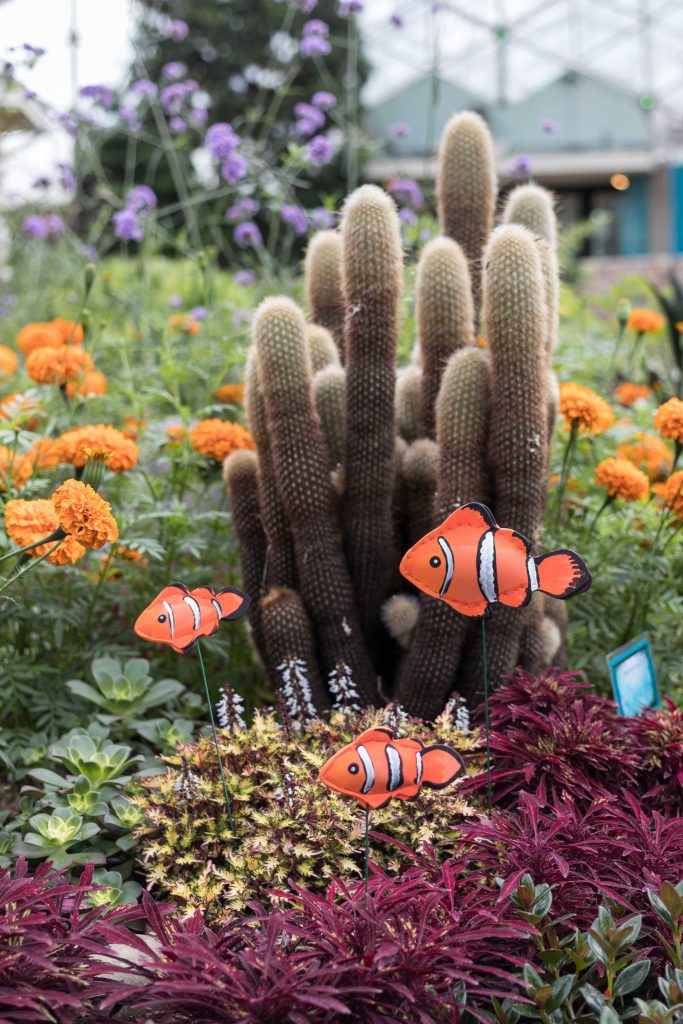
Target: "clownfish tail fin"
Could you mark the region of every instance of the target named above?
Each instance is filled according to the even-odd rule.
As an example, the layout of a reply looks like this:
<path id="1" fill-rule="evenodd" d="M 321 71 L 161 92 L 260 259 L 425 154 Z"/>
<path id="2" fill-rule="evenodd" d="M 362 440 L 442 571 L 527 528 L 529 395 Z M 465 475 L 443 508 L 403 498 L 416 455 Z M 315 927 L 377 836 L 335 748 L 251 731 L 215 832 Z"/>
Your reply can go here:
<path id="1" fill-rule="evenodd" d="M 449 746 L 438 744 L 424 749 L 421 753 L 422 761 L 422 783 L 433 788 L 442 788 L 453 782 L 465 769 L 465 764 L 459 753 Z"/>
<path id="2" fill-rule="evenodd" d="M 250 597 L 238 589 L 229 587 L 223 589 L 214 595 L 213 598 L 219 605 L 221 609 L 221 619 L 232 619 L 240 617 L 246 613 L 250 605 Z"/>
<path id="3" fill-rule="evenodd" d="M 590 587 L 592 580 L 589 570 L 579 555 L 572 551 L 561 549 L 550 553 L 538 556 L 533 560 L 535 564 L 538 578 L 538 589 L 549 596 L 561 599 L 566 599 L 586 590 Z"/>

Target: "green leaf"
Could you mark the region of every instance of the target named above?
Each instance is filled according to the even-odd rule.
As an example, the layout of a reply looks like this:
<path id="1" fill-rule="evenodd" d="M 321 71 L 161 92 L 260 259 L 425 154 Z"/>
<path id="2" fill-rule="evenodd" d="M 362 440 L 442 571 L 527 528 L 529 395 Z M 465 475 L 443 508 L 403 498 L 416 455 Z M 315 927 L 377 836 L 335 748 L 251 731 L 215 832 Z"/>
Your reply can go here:
<path id="1" fill-rule="evenodd" d="M 47 786 L 61 790 L 69 788 L 72 784 L 51 770 L 38 768 L 31 770 L 28 774 L 32 777 L 43 783 Z"/>
<path id="2" fill-rule="evenodd" d="M 552 986 L 552 995 L 544 1007 L 547 1012 L 551 1012 L 565 1005 L 572 991 L 575 980 L 572 976 L 566 975 L 556 980 Z"/>
<path id="3" fill-rule="evenodd" d="M 621 1018 L 612 1007 L 606 1006 L 602 1009 L 598 1024 L 621 1024 Z"/>
<path id="4" fill-rule="evenodd" d="M 650 970 L 651 962 L 648 958 L 631 964 L 623 969 L 617 976 L 613 988 L 613 995 L 622 997 L 638 989 L 647 977 Z"/>
<path id="5" fill-rule="evenodd" d="M 595 987 L 588 983 L 580 987 L 580 992 L 588 1006 L 599 1013 L 605 1005 L 606 1000 L 604 995 L 598 991 Z"/>
<path id="6" fill-rule="evenodd" d="M 80 680 L 69 680 L 66 684 L 67 689 L 74 694 L 99 706 L 106 708 L 108 701 L 90 685 Z"/>

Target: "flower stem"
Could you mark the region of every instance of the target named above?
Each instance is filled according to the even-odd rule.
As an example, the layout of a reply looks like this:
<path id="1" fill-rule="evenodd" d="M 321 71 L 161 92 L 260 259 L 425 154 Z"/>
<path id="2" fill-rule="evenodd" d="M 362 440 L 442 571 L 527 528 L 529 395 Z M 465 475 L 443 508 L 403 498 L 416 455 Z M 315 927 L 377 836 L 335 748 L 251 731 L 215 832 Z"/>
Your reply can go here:
<path id="1" fill-rule="evenodd" d="M 235 834 L 235 826 L 228 793 L 227 786 L 220 750 L 213 709 L 200 643 L 198 639 L 196 645 L 203 681 L 215 747 L 218 764 L 229 822 L 232 833 Z"/>
<path id="2" fill-rule="evenodd" d="M 559 482 L 556 496 L 555 525 L 560 522 L 563 500 L 567 482 L 572 467 L 573 459 L 578 437 L 578 420 L 573 420 L 571 424 L 570 435 L 568 439 L 563 458 Z"/>
<path id="3" fill-rule="evenodd" d="M 49 550 L 39 557 L 27 563 L 23 568 L 8 577 L 0 587 L 0 595 L 13 583 L 22 576 L 34 569 L 60 546 L 64 539 L 62 536 Z"/>
<path id="4" fill-rule="evenodd" d="M 46 537 L 23 547 L 19 548 L 0 556 L 0 562 L 12 557 L 15 557 L 25 552 L 33 549 L 46 543 L 50 543 L 54 540 L 63 540 L 66 536 L 61 527 Z"/>

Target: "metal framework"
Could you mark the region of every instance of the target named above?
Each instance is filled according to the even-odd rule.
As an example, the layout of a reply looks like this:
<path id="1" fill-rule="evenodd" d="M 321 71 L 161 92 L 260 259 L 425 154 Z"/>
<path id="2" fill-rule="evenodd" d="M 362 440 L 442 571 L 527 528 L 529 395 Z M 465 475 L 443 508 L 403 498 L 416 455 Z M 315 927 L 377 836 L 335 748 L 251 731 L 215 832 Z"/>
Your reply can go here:
<path id="1" fill-rule="evenodd" d="M 441 0 L 370 0 L 363 15 L 363 36 L 375 72 L 368 85 L 368 101 L 380 100 L 415 78 L 435 75 L 462 85 L 489 102 L 515 102 L 566 72 L 575 71 L 605 80 L 639 97 L 644 108 L 658 107 L 683 120 L 683 0 Z M 393 25 L 391 15 L 398 15 L 403 25 Z"/>

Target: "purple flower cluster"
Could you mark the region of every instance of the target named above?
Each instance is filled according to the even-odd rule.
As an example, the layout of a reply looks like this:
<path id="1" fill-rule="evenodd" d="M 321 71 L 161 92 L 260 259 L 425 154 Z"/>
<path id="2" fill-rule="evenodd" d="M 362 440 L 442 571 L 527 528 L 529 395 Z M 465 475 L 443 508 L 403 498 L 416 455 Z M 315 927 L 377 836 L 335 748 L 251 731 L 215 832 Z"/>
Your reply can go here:
<path id="1" fill-rule="evenodd" d="M 404 122 L 396 122 L 390 126 L 389 131 L 390 137 L 398 141 L 408 138 L 410 134 L 410 128 L 408 124 Z"/>
<path id="2" fill-rule="evenodd" d="M 240 287 L 250 287 L 256 282 L 257 278 L 255 271 L 248 269 L 240 269 L 233 274 L 233 282 Z"/>
<path id="3" fill-rule="evenodd" d="M 181 134 L 189 128 L 198 128 L 206 124 L 208 117 L 208 112 L 201 99 L 199 85 L 194 79 L 173 80 L 162 88 L 160 94 L 160 102 L 163 110 L 169 119 L 168 123 L 170 131 L 176 135 Z"/>
<path id="4" fill-rule="evenodd" d="M 323 135 L 316 135 L 309 143 L 306 149 L 306 159 L 311 166 L 320 167 L 325 165 L 330 162 L 335 152 L 334 147 L 327 136 Z"/>
<path id="5" fill-rule="evenodd" d="M 336 219 L 334 212 L 324 207 L 317 207 L 310 211 L 310 224 L 313 229 L 318 230 L 328 230 L 334 227 Z"/>
<path id="6" fill-rule="evenodd" d="M 144 185 L 140 185 L 132 188 L 126 195 L 124 209 L 115 212 L 113 216 L 114 232 L 116 237 L 124 241 L 130 241 L 141 242 L 144 237 L 144 221 L 157 204 L 157 198 L 152 189 Z"/>
<path id="7" fill-rule="evenodd" d="M 27 216 L 22 223 L 23 232 L 37 239 L 48 240 L 59 238 L 64 234 L 64 223 L 62 219 L 59 215 L 53 213 L 49 213 L 44 215 L 35 214 Z"/>
<path id="8" fill-rule="evenodd" d="M 300 54 L 303 58 L 307 58 L 316 55 L 326 56 L 331 52 L 331 45 L 329 41 L 329 26 L 323 21 L 319 19 L 313 19 L 304 24 L 303 31 L 303 35 L 300 45 Z"/>
<path id="9" fill-rule="evenodd" d="M 246 176 L 249 168 L 249 161 L 245 156 L 237 152 L 241 140 L 229 124 L 219 122 L 209 127 L 205 139 L 206 146 L 209 150 L 213 160 L 221 164 L 221 176 L 230 184 L 235 184 Z"/>
<path id="10" fill-rule="evenodd" d="M 131 87 L 131 92 L 142 97 L 153 98 L 158 94 L 158 89 L 155 83 L 146 79 L 140 79 L 133 83 Z"/>
<path id="11" fill-rule="evenodd" d="M 235 223 L 251 219 L 260 211 L 260 205 L 258 201 L 251 197 L 239 197 L 228 209 L 225 214 L 225 219 L 232 223 Z"/>
<path id="12" fill-rule="evenodd" d="M 295 126 L 297 131 L 302 135 L 306 137 L 313 135 L 317 132 L 324 126 L 326 118 L 324 113 L 317 107 L 311 104 L 304 102 L 299 102 L 294 105 L 293 111 L 296 117 Z"/>
<path id="13" fill-rule="evenodd" d="M 349 18 L 361 13 L 364 8 L 364 3 L 359 0 L 341 0 L 339 7 L 339 15 L 345 18 Z"/>
<path id="14" fill-rule="evenodd" d="M 531 161 L 527 155 L 518 155 L 511 163 L 509 172 L 511 176 L 523 180 L 527 180 L 532 177 L 533 170 Z"/>
<path id="15" fill-rule="evenodd" d="M 419 185 L 415 180 L 406 178 L 395 178 L 389 184 L 388 191 L 400 205 L 405 206 L 414 211 L 419 209 L 423 206 L 424 199 L 422 191 Z"/>
<path id="16" fill-rule="evenodd" d="M 238 224 L 234 229 L 233 236 L 236 243 L 240 248 L 258 247 L 262 241 L 261 233 L 257 225 L 251 221 L 246 221 Z"/>
<path id="17" fill-rule="evenodd" d="M 189 26 L 183 19 L 171 19 L 166 28 L 165 36 L 166 38 L 176 42 L 181 42 L 185 40 L 189 34 Z"/>
<path id="18" fill-rule="evenodd" d="M 281 216 L 282 222 L 293 229 L 295 235 L 300 236 L 306 234 L 308 229 L 308 219 L 305 210 L 301 207 L 295 204 L 283 204 L 281 211 Z"/>
<path id="19" fill-rule="evenodd" d="M 86 98 L 92 99 L 96 105 L 106 109 L 111 109 L 114 104 L 114 95 L 112 89 L 105 85 L 101 84 L 94 84 L 81 87 L 79 91 L 79 95 Z"/>

